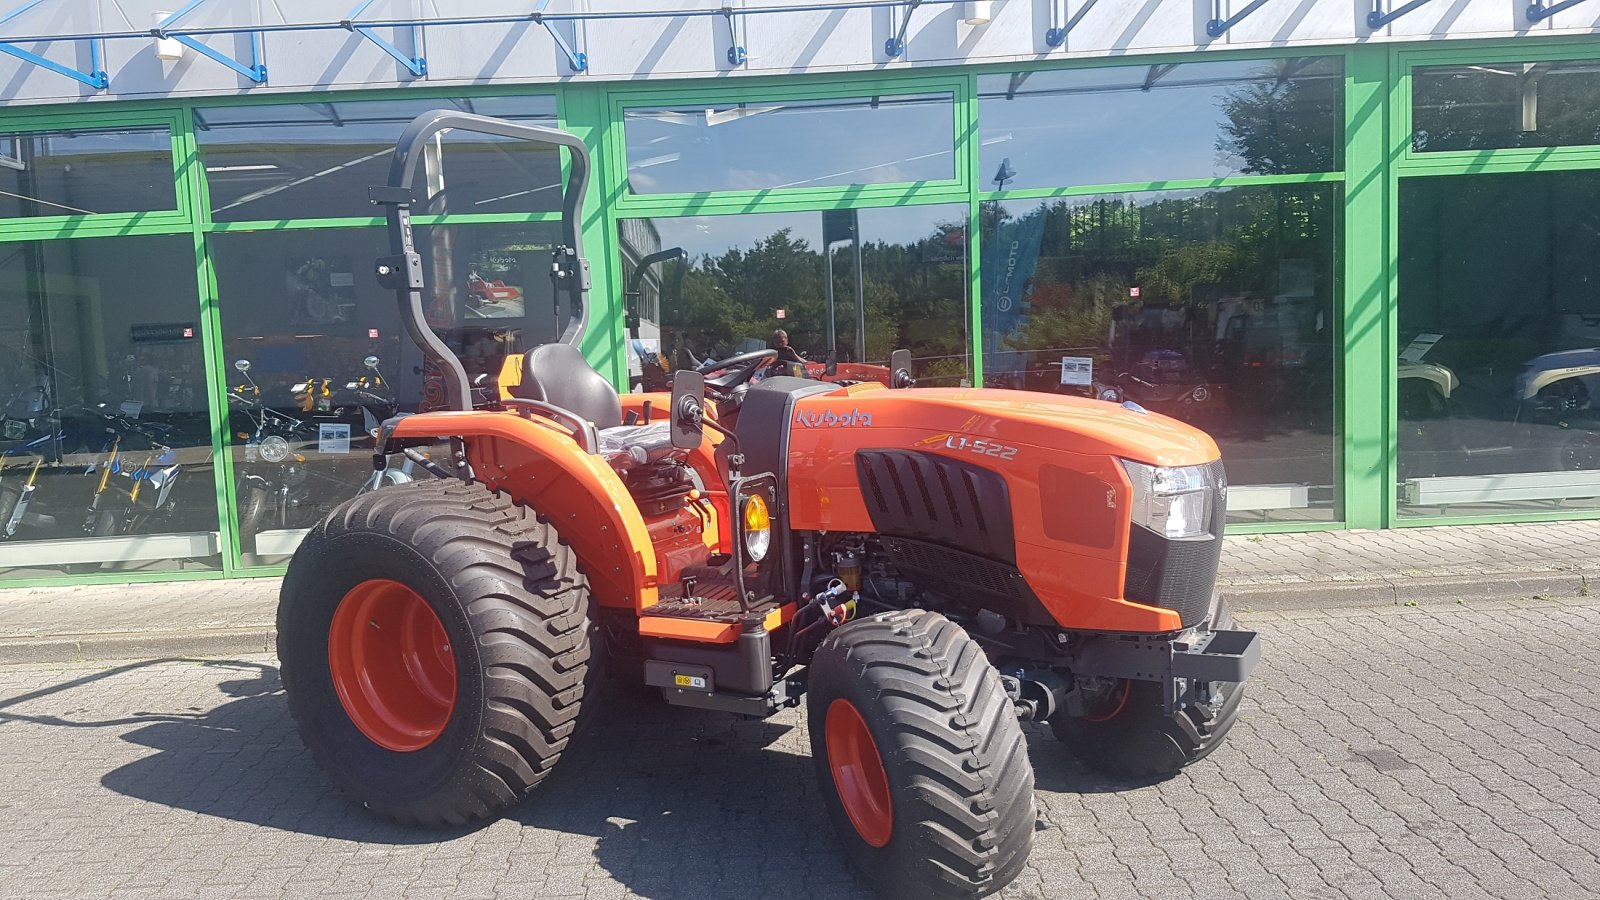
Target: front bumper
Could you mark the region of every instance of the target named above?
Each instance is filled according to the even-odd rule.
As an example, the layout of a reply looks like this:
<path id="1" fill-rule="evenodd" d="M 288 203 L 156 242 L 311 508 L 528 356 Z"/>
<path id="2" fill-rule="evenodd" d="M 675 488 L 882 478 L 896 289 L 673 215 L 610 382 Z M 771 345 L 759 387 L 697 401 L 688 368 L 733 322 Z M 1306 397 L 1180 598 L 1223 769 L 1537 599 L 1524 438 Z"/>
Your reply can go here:
<path id="1" fill-rule="evenodd" d="M 1241 682 L 1247 679 L 1260 659 L 1261 643 L 1257 633 L 1243 630 L 1215 630 L 1195 629 L 1173 637 L 1133 635 L 1099 635 L 1084 641 L 1077 650 L 1071 669 L 1075 675 L 1157 681 L 1179 678 L 1208 682 Z"/>

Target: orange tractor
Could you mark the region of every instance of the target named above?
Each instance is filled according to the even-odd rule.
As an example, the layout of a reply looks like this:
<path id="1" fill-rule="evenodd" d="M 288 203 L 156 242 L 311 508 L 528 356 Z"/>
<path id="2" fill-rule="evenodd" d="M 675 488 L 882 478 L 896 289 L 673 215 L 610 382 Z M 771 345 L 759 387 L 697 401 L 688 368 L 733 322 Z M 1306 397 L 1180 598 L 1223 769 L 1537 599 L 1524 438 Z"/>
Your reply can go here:
<path id="1" fill-rule="evenodd" d="M 914 388 L 904 351 L 892 363 L 894 387 L 777 376 L 749 383 L 774 351 L 756 351 L 673 377 L 670 393 L 620 395 L 573 346 L 586 321 L 588 280 L 577 222 L 590 164 L 582 142 L 563 131 L 441 111 L 413 121 L 397 146 L 389 185 L 372 189 L 388 212 L 394 254 L 377 262 L 379 281 L 396 291 L 410 335 L 447 375 L 450 409 L 389 419 L 380 429 L 377 457 L 449 444 L 425 463 L 434 476 L 364 494 L 334 509 L 305 537 L 284 578 L 278 623 L 282 676 L 292 714 L 315 759 L 347 793 L 376 812 L 410 824 L 453 825 L 500 814 L 535 790 L 560 760 L 612 680 L 656 687 L 668 704 L 762 718 L 805 702 L 820 789 L 844 850 L 863 878 L 888 895 L 975 896 L 1001 889 L 1024 867 L 1035 829 L 1033 774 L 1021 722 L 1048 722 L 1066 751 L 1105 771 L 1165 776 L 1213 751 L 1236 719 L 1244 682 L 1260 655 L 1256 634 L 1234 629 L 1214 591 L 1227 492 L 1217 447 L 1203 432 L 1127 404 L 998 390 Z M 423 317 L 424 272 L 410 232 L 411 182 L 423 151 L 446 128 L 543 143 L 567 151 L 563 244 L 555 252 L 551 275 L 574 314 L 562 340 L 509 359 L 494 390 L 477 389 Z"/>

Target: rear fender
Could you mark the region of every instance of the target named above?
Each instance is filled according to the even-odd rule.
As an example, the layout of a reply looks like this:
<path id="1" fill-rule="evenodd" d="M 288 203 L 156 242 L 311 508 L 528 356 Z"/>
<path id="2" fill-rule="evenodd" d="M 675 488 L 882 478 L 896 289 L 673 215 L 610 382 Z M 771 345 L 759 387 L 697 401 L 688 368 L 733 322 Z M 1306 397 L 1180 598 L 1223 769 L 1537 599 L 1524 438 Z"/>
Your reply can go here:
<path id="1" fill-rule="evenodd" d="M 512 413 L 448 411 L 414 415 L 397 421 L 393 431 L 394 438 L 462 437 L 475 479 L 493 490 L 503 491 L 549 518 L 582 561 L 592 594 L 601 605 L 638 611 L 658 601 L 658 573 L 653 547 L 643 519 L 621 480 L 602 458 L 584 452 L 559 426 L 538 418 L 525 418 Z"/>

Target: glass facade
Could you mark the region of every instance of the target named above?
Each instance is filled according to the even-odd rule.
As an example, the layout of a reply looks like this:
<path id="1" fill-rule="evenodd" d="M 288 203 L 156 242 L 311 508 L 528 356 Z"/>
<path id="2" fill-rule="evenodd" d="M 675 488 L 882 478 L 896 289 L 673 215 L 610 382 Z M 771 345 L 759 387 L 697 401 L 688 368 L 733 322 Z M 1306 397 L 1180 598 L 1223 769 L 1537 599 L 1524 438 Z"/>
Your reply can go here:
<path id="1" fill-rule="evenodd" d="M 1337 441 L 1336 412 L 1339 185 L 1271 186 L 986 202 L 982 207 L 984 384 L 1129 402 L 1199 425 L 1218 441 L 1228 472 L 1230 521 L 1332 521 L 1337 510 Z"/>
<path id="2" fill-rule="evenodd" d="M 0 426 L 0 575 L 13 576 L 218 569 L 221 549 L 191 237 L 179 234 L 0 243 L 0 333 L 4 403 Z"/>
<path id="3" fill-rule="evenodd" d="M 347 497 L 412 477 L 401 459 L 375 476 L 369 453 L 378 419 L 439 404 L 442 383 L 402 334 L 393 297 L 370 274 L 388 239 L 366 188 L 386 180 L 394 139 L 417 113 L 443 107 L 565 128 L 591 139 L 596 162 L 582 229 L 595 287 L 583 351 L 620 386 L 660 389 L 673 367 L 768 346 L 782 329 L 807 376 L 879 381 L 893 349 L 910 349 L 920 384 L 983 386 L 1130 401 L 1204 427 L 1222 447 L 1230 481 L 1230 529 L 1243 531 L 1600 516 L 1600 305 L 1593 209 L 1600 198 L 1600 64 L 1582 43 L 1541 42 L 1538 59 L 1505 42 L 1468 46 L 1359 46 L 1321 52 L 1233 53 L 721 82 L 718 86 L 573 85 L 518 92 L 472 88 L 157 101 L 138 105 L 5 110 L 0 124 L 0 581 L 274 573 L 315 519 Z M 570 317 L 549 284 L 550 253 L 559 238 L 560 155 L 450 132 L 424 155 L 416 227 L 430 321 L 475 375 L 496 376 L 504 356 L 556 338 Z"/>
<path id="4" fill-rule="evenodd" d="M 980 171 L 986 187 L 998 190 L 1163 181 L 1243 175 L 1297 174 L 1338 170 L 1341 166 L 1343 107 L 1342 59 L 1336 57 L 1288 58 L 1260 61 L 1204 62 L 1047 71 L 1030 70 L 979 77 Z M 1158 137 L 1146 130 L 1151 123 L 1160 123 Z"/>
<path id="5" fill-rule="evenodd" d="M 1600 171 L 1410 178 L 1401 181 L 1400 208 L 1398 413 L 1399 419 L 1399 511 L 1408 516 L 1600 506 L 1600 288 Z"/>
<path id="6" fill-rule="evenodd" d="M 223 222 L 365 216 L 373 214 L 366 188 L 386 182 L 395 140 L 407 124 L 421 113 L 442 108 L 549 126 L 557 125 L 553 97 L 520 97 L 437 100 L 363 101 L 209 108 L 193 112 L 197 143 L 206 176 L 212 221 Z M 453 132 L 441 135 L 424 162 L 426 202 L 417 211 L 428 213 L 512 213 L 546 211 L 559 208 L 560 163 L 556 151 L 488 136 Z"/>
<path id="7" fill-rule="evenodd" d="M 1600 60 L 1576 60 L 1572 61 L 1498 62 L 1419 67 L 1412 75 L 1412 149 L 1423 152 L 1550 147 L 1600 144 Z"/>
<path id="8" fill-rule="evenodd" d="M 969 309 L 964 207 L 937 205 L 748 215 L 675 217 L 624 223 L 620 233 L 625 258 L 642 260 L 664 249 L 682 251 L 666 263 L 685 270 L 661 273 L 651 306 L 641 315 L 637 338 L 630 340 L 632 370 L 649 369 L 659 353 L 674 370 L 763 348 L 780 328 L 817 376 L 832 362 L 840 368 L 840 378 L 886 380 L 890 353 L 898 349 L 911 349 L 921 384 L 952 386 L 971 385 L 971 354 L 967 325 Z"/>
<path id="9" fill-rule="evenodd" d="M 629 188 L 635 194 L 755 190 L 949 180 L 955 178 L 954 98 L 946 93 L 917 95 L 721 104 L 711 106 L 630 108 L 624 112 Z"/>
<path id="10" fill-rule="evenodd" d="M 0 133 L 0 218 L 66 216 L 175 210 L 176 204 L 171 132 L 167 127 L 146 126 L 108 129 L 60 130 Z"/>

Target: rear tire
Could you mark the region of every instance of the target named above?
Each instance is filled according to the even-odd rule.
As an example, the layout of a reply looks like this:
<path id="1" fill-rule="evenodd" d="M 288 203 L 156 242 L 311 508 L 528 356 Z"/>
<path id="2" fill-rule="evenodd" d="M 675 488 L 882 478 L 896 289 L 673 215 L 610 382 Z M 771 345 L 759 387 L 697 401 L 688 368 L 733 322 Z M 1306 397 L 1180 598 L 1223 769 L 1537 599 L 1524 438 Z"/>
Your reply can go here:
<path id="1" fill-rule="evenodd" d="M 280 669 L 292 717 L 315 760 L 342 790 L 374 811 L 404 823 L 455 825 L 501 814 L 546 778 L 566 748 L 583 709 L 590 654 L 587 583 L 570 548 L 529 510 L 478 484 L 431 480 L 368 493 L 340 505 L 312 529 L 294 556 L 283 584 L 278 615 Z M 359 691 L 370 682 L 392 692 L 371 703 Z M 387 628 L 391 634 L 421 634 L 413 643 L 375 636 Z M 385 699 L 401 701 L 388 704 L 396 731 L 383 721 Z M 366 603 L 345 616 L 336 615 L 343 603 Z"/>
<path id="2" fill-rule="evenodd" d="M 860 876 L 885 896 L 927 898 L 985 896 L 1013 881 L 1029 857 L 1035 820 L 1033 772 L 1016 713 L 984 651 L 958 626 L 935 612 L 907 610 L 881 614 L 838 628 L 818 647 L 809 669 L 808 714 L 812 751 L 828 812 L 847 855 Z"/>
<path id="3" fill-rule="evenodd" d="M 1193 707 L 1166 714 L 1159 681 L 1123 680 L 1112 687 L 1099 706 L 1082 717 L 1059 713 L 1048 721 L 1054 734 L 1074 755 L 1093 768 L 1111 774 L 1140 777 L 1168 777 L 1215 750 L 1236 722 L 1245 687 L 1237 683 L 1213 683 L 1212 688 L 1224 696 L 1215 713 Z M 1214 612 L 1211 628 L 1230 629 L 1234 624 L 1226 603 L 1220 601 Z"/>

